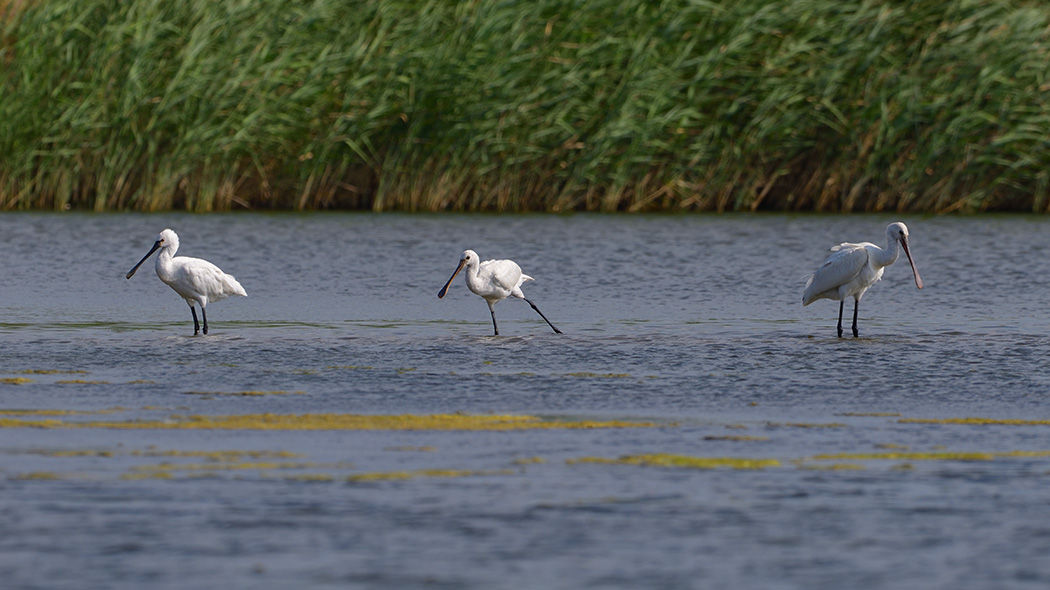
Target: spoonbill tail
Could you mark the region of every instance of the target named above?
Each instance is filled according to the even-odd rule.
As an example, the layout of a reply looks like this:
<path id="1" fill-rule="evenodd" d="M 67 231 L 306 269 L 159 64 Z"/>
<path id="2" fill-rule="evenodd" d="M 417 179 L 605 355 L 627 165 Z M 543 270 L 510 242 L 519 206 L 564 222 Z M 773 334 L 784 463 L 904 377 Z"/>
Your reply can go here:
<path id="1" fill-rule="evenodd" d="M 438 294 L 438 298 L 444 298 L 452 282 L 461 270 L 467 269 L 466 280 L 469 290 L 485 299 L 490 310 L 495 335 L 499 335 L 494 309 L 495 304 L 509 296 L 513 296 L 524 300 L 545 320 L 555 333 L 561 333 L 530 300 L 526 298 L 520 288 L 525 281 L 534 280 L 531 276 L 523 274 L 518 264 L 510 260 L 489 260 L 481 262 L 476 252 L 466 249 L 461 255 L 459 264 L 450 278 Z"/>
<path id="2" fill-rule="evenodd" d="M 126 278 L 131 279 L 138 269 L 155 251 L 160 250 L 155 266 L 158 277 L 189 303 L 194 323 L 194 335 L 199 334 L 200 328 L 193 302 L 199 304 L 202 313 L 204 334 L 208 334 L 208 327 L 205 308 L 209 301 L 218 301 L 232 295 L 247 296 L 246 292 L 234 277 L 221 271 L 216 265 L 202 259 L 182 256 L 174 257 L 179 245 L 179 238 L 172 229 L 164 229 L 158 236 L 156 242 L 147 254 L 126 274 Z"/>
<path id="3" fill-rule="evenodd" d="M 909 231 L 903 222 L 895 222 L 886 226 L 887 246 L 884 250 L 872 243 L 842 243 L 831 248 L 833 254 L 808 278 L 802 300 L 804 306 L 823 298 L 841 301 L 837 329 L 839 338 L 843 337 L 842 318 L 845 300 L 852 296 L 855 302 L 852 327 L 853 337 L 858 337 L 857 319 L 859 303 L 866 290 L 882 277 L 885 266 L 895 263 L 902 248 L 909 261 L 917 288 L 922 289 L 923 283 L 910 253 L 908 241 Z"/>

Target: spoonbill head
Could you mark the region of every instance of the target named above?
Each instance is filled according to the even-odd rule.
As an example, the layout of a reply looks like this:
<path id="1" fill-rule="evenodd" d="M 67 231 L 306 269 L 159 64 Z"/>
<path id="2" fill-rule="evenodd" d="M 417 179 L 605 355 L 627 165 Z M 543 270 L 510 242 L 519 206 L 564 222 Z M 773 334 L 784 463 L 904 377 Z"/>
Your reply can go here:
<path id="1" fill-rule="evenodd" d="M 203 321 L 203 334 L 209 333 L 205 308 L 208 303 L 221 300 L 233 295 L 246 296 L 245 290 L 233 276 L 225 273 L 208 261 L 196 258 L 175 255 L 179 245 L 179 238 L 172 229 L 164 229 L 158 236 L 154 244 L 147 254 L 126 274 L 126 279 L 131 279 L 142 264 L 155 252 L 160 251 L 155 264 L 157 276 L 187 302 L 191 310 L 194 323 L 194 336 L 201 332 L 194 304 L 200 305 Z"/>
<path id="2" fill-rule="evenodd" d="M 468 249 L 461 254 L 459 262 L 454 272 L 438 294 L 439 299 L 444 297 L 453 281 L 462 270 L 466 269 L 466 282 L 469 290 L 485 299 L 489 307 L 495 335 L 499 335 L 494 309 L 496 303 L 511 296 L 525 300 L 546 322 L 555 333 L 562 333 L 545 316 L 536 305 L 524 296 L 520 286 L 526 281 L 535 280 L 530 276 L 524 274 L 518 264 L 510 260 L 489 260 L 481 262 L 476 252 Z"/>
<path id="3" fill-rule="evenodd" d="M 857 321 L 859 302 L 868 288 L 881 279 L 885 267 L 891 265 L 898 259 L 900 250 L 904 252 L 909 261 L 917 288 L 922 289 L 923 283 L 910 252 L 908 227 L 902 222 L 893 222 L 886 227 L 887 245 L 884 249 L 870 242 L 854 243 L 842 243 L 831 248 L 832 253 L 822 265 L 808 278 L 802 300 L 804 306 L 820 299 L 840 300 L 839 319 L 837 329 L 840 339 L 843 333 L 842 318 L 845 300 L 851 296 L 855 301 L 852 329 L 854 337 L 858 337 Z"/>

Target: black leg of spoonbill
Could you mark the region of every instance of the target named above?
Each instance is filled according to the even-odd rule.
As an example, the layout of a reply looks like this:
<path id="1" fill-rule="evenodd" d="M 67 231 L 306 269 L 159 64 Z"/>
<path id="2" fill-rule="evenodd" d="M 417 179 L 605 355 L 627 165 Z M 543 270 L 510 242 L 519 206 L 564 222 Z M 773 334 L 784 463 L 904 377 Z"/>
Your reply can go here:
<path id="1" fill-rule="evenodd" d="M 495 309 L 490 306 L 490 312 L 492 319 L 494 331 L 494 336 L 498 336 L 499 334 L 496 318 L 494 311 L 494 310 Z"/>
<path id="2" fill-rule="evenodd" d="M 204 307 L 202 307 L 203 332 L 205 335 L 208 334 L 208 327 L 206 315 L 206 311 Z"/>
<path id="3" fill-rule="evenodd" d="M 190 306 L 193 317 L 194 323 L 194 335 L 198 335 L 200 328 L 196 312 L 194 307 Z"/>
<path id="4" fill-rule="evenodd" d="M 838 337 L 841 338 L 843 334 L 842 322 L 842 318 L 844 309 L 844 300 L 840 302 L 840 308 L 837 329 Z"/>
<path id="5" fill-rule="evenodd" d="M 562 332 L 551 323 L 538 308 L 536 305 L 526 298 L 525 300 L 548 324 L 552 328 L 555 333 L 561 334 Z"/>
<path id="6" fill-rule="evenodd" d="M 859 334 L 857 324 L 858 312 L 859 304 L 859 300 L 855 300 L 855 306 L 853 316 L 852 331 L 855 338 L 859 337 Z"/>

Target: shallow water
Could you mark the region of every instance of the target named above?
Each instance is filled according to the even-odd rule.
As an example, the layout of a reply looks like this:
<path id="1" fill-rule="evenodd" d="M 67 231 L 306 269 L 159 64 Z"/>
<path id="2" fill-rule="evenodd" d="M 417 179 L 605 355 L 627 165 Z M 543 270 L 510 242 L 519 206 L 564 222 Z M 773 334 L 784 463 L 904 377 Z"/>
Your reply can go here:
<path id="1" fill-rule="evenodd" d="M 912 250 L 927 287 L 917 291 L 903 257 L 867 294 L 860 308 L 860 339 L 835 339 L 837 301 L 799 304 L 804 278 L 839 240 L 883 242 L 888 216 L 712 216 L 92 215 L 6 214 L 0 216 L 0 434 L 0 573 L 4 588 L 414 588 L 927 588 L 1046 587 L 1050 579 L 1050 502 L 1050 415 L 1046 292 L 1050 276 L 1050 221 L 1032 217 L 908 218 Z M 644 427 L 501 430 L 205 429 L 167 428 L 189 416 L 340 414 L 453 414 L 525 414 L 560 423 L 584 420 L 646 422 Z M 166 226 L 180 233 L 182 255 L 207 258 L 238 278 L 250 295 L 209 305 L 210 335 L 193 337 L 189 309 L 146 264 L 130 282 L 123 277 Z M 435 296 L 468 246 L 485 258 L 513 258 L 534 278 L 523 291 L 566 334 L 556 336 L 523 301 L 504 301 L 496 307 L 502 335 L 493 338 L 487 306 L 458 280 L 444 301 Z M 712 468 L 598 462 L 643 454 L 778 461 L 755 470 L 738 461 Z M 964 417 L 985 418 L 979 425 L 945 422 Z"/>

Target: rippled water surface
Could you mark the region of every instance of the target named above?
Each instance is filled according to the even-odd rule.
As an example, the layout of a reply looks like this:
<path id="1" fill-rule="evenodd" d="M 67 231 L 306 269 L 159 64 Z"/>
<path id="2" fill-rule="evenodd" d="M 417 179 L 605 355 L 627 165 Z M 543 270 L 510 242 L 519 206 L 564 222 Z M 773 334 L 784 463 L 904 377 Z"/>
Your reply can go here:
<path id="1" fill-rule="evenodd" d="M 860 308 L 860 339 L 835 339 L 836 301 L 799 304 L 804 278 L 839 240 L 883 242 L 889 217 L 234 215 L 90 215 L 5 214 L 0 216 L 0 573 L 4 588 L 954 588 L 1046 588 L 1050 582 L 1050 319 L 1045 302 L 1050 273 L 1050 221 L 1031 217 L 908 218 L 913 255 L 927 287 L 917 291 L 903 258 L 869 291 Z M 166 226 L 180 233 L 182 255 L 207 258 L 238 278 L 250 295 L 209 305 L 210 335 L 193 337 L 190 310 L 146 265 L 131 281 L 123 277 Z M 488 308 L 458 280 L 445 300 L 435 296 L 467 247 L 487 258 L 513 258 L 534 278 L 523 291 L 565 334 L 555 335 L 524 301 L 510 300 L 496 306 L 502 336 L 492 338 Z M 492 415 L 532 416 L 545 428 L 477 430 L 465 425 Z M 402 415 L 407 428 L 376 424 L 375 415 Z M 368 415 L 359 425 L 313 423 Z M 266 431 L 264 413 L 284 426 Z M 226 416 L 246 421 L 217 428 Z"/>

